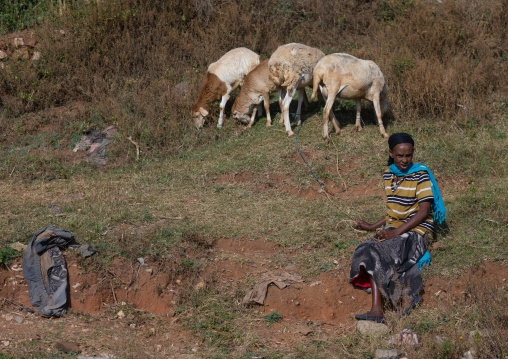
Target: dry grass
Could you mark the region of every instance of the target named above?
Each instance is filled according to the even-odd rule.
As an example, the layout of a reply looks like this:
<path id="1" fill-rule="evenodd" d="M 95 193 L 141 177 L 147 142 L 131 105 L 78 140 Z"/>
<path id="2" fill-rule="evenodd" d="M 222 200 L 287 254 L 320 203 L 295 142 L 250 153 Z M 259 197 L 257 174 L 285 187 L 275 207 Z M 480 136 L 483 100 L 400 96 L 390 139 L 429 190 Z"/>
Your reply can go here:
<path id="1" fill-rule="evenodd" d="M 43 58 L 39 63 L 11 62 L 0 72 L 0 143 L 4 155 L 0 160 L 0 243 L 26 242 L 36 230 L 50 223 L 73 231 L 80 242 L 89 242 L 100 248 L 100 263 L 106 268 L 111 258 L 118 255 L 134 260 L 143 255 L 166 264 L 168 271 L 186 272 L 191 285 L 206 264 L 209 245 L 218 238 L 249 238 L 275 242 L 277 250 L 271 259 L 280 266 L 296 262 L 306 278 L 324 271 L 336 259 L 345 264 L 364 235 L 352 229 L 350 222 L 358 218 L 376 221 L 384 210 L 384 198 L 361 187 L 380 176 L 387 155 L 385 139 L 380 138 L 370 106 L 361 111 L 366 126 L 362 133 L 350 133 L 355 114 L 345 103 L 335 109 L 345 131 L 325 143 L 320 136 L 322 126 L 319 106 L 314 102 L 297 140 L 319 178 L 335 183 L 341 189 L 331 201 L 322 196 L 315 199 L 304 198 L 302 193 L 317 184 L 295 150 L 294 138 L 289 140 L 277 124 L 267 130 L 261 120 L 249 131 L 227 119 L 225 128 L 219 131 L 212 125 L 196 134 L 188 114 L 207 66 L 233 47 L 247 46 L 266 58 L 281 44 L 293 41 L 319 47 L 327 53 L 344 52 L 376 61 L 387 79 L 393 115 L 388 132 L 406 131 L 414 135 L 417 144 L 415 160 L 429 165 L 440 182 L 448 210 L 450 233 L 438 239 L 445 249 L 433 252 L 433 264 L 425 274 L 454 279 L 469 268 L 487 260 L 506 262 L 508 208 L 506 204 L 508 173 L 506 155 L 508 126 L 506 46 L 507 1 L 406 1 L 394 0 L 359 2 L 351 0 L 294 2 L 275 0 L 228 2 L 115 0 L 76 4 L 37 29 Z M 221 284 L 211 277 L 204 292 L 189 289 L 182 299 L 186 324 L 207 347 L 205 357 L 233 357 L 241 344 L 267 358 L 372 357 L 375 349 L 385 345 L 387 338 L 372 340 L 356 333 L 326 342 L 310 338 L 293 350 L 265 348 L 254 334 L 242 338 L 242 329 L 253 324 L 249 313 L 233 305 L 220 291 Z M 506 357 L 506 287 L 488 291 L 479 283 L 471 283 L 466 296 L 450 309 L 420 311 L 401 322 L 394 319 L 394 330 L 407 326 L 422 334 L 423 345 L 416 351 L 404 347 L 412 358 L 458 358 L 474 344 L 480 357 Z M 111 147 L 111 165 L 102 170 L 67 154 L 74 140 L 91 129 L 102 129 L 113 123 L 121 130 Z M 182 80 L 190 86 L 190 96 L 176 99 L 170 90 Z M 469 340 L 469 331 L 487 329 L 490 336 Z M 141 159 L 136 161 L 129 135 L 141 145 Z M 436 334 L 449 340 L 438 348 L 434 342 Z"/>
<path id="2" fill-rule="evenodd" d="M 446 120 L 462 123 L 473 118 L 490 121 L 492 106 L 506 94 L 506 85 L 503 79 L 507 77 L 505 29 L 507 8 L 506 1 L 476 2 L 460 2 L 446 0 L 441 3 L 396 0 L 361 3 L 345 0 L 331 3 L 323 0 L 307 2 L 289 2 L 277 0 L 211 3 L 205 1 L 149 2 L 130 0 L 110 1 L 75 4 L 61 15 L 57 13 L 37 30 L 44 59 L 36 64 L 29 61 L 10 62 L 0 75 L 3 116 L 20 114 L 77 101 L 89 104 L 109 124 L 117 124 L 125 136 L 132 136 L 146 150 L 176 151 L 195 145 L 188 113 L 208 65 L 233 47 L 245 46 L 268 58 L 278 45 L 290 42 L 300 42 L 321 48 L 326 52 L 344 52 L 376 61 L 384 73 L 388 84 L 394 117 L 401 121 L 415 121 L 423 116 L 428 121 Z M 190 86 L 190 95 L 180 99 L 171 95 L 172 87 L 183 80 Z M 6 124 L 1 126 L 2 133 L 13 133 L 12 127 Z M 65 30 L 65 35 L 55 30 Z"/>

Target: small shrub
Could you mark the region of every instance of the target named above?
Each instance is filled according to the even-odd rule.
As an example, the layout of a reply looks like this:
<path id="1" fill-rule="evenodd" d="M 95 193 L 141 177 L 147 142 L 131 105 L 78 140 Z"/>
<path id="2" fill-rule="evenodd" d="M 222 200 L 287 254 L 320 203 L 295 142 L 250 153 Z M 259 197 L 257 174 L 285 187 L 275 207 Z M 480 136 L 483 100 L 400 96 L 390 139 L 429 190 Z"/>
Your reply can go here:
<path id="1" fill-rule="evenodd" d="M 273 324 L 282 320 L 284 318 L 275 311 L 267 315 L 263 316 L 263 318 L 267 321 L 269 326 Z"/>
<path id="2" fill-rule="evenodd" d="M 5 266 L 10 265 L 13 259 L 14 259 L 20 256 L 19 252 L 10 247 L 4 247 L 0 249 L 0 266 Z"/>

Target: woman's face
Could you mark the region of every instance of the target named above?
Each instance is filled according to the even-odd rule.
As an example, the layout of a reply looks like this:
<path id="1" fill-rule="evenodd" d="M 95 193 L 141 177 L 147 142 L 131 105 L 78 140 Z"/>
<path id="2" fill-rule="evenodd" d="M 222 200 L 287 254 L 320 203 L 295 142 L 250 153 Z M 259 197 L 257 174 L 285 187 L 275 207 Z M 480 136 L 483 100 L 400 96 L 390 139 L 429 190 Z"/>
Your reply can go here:
<path id="1" fill-rule="evenodd" d="M 389 152 L 390 157 L 392 157 L 397 168 L 403 172 L 407 171 L 409 167 L 412 163 L 414 149 L 412 144 L 408 143 L 402 143 L 397 145 L 391 150 Z"/>

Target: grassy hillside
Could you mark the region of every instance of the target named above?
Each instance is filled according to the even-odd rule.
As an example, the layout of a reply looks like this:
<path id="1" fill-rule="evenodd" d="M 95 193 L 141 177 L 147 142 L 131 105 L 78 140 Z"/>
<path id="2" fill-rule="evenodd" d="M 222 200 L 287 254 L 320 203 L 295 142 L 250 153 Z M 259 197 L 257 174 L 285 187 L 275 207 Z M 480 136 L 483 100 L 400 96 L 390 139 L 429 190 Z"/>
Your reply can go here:
<path id="1" fill-rule="evenodd" d="M 275 125 L 267 129 L 263 117 L 248 131 L 228 117 L 224 129 L 215 129 L 218 107 L 214 108 L 210 125 L 197 133 L 188 114 L 208 65 L 233 47 L 246 46 L 267 58 L 281 43 L 298 42 L 321 48 L 325 53 L 344 52 L 377 62 L 386 78 L 392 115 L 386 118 L 388 133 L 410 132 L 416 140 L 415 161 L 427 164 L 438 179 L 448 213 L 448 230 L 439 233 L 431 267 L 422 272 L 427 285 L 432 278 L 454 283 L 470 269 L 489 261 L 506 267 L 508 242 L 508 115 L 506 41 L 508 2 L 414 1 L 292 1 L 274 0 L 232 2 L 115 0 L 71 3 L 64 10 L 47 3 L 30 23 L 36 34 L 41 61 L 4 59 L 0 75 L 0 196 L 0 259 L 9 260 L 8 244 L 18 241 L 26 244 L 36 230 L 50 224 L 73 231 L 79 241 L 92 243 L 100 252 L 92 263 L 79 263 L 85 272 L 112 268 L 114 257 L 133 262 L 141 256 L 190 284 L 175 305 L 180 330 L 191 332 L 189 340 L 202 343 L 201 357 L 322 358 L 373 358 L 375 349 L 387 344 L 387 338 L 370 339 L 346 328 L 340 338 L 302 337 L 302 344 L 290 348 L 265 342 L 246 328 L 270 325 L 260 314 L 236 305 L 255 278 L 242 278 L 235 291 L 221 282 L 220 272 L 207 282 L 205 292 L 194 287 L 215 261 L 209 249 L 220 240 L 265 242 L 275 245 L 266 268 L 276 271 L 294 265 L 307 283 L 321 274 L 338 279 L 346 274 L 351 254 L 368 233 L 352 228 L 354 219 L 377 220 L 385 212 L 380 180 L 387 156 L 387 142 L 380 136 L 371 104 L 363 103 L 363 132 L 351 132 L 355 117 L 354 104 L 337 101 L 334 109 L 344 134 L 322 140 L 322 107 L 312 101 L 297 138 L 300 149 L 330 195 L 324 194 L 298 153 L 295 138 L 285 136 L 275 95 L 271 99 Z M 472 280 L 452 302 L 422 309 L 406 319 L 389 318 L 392 331 L 410 326 L 423 340 L 420 349 L 403 348 L 414 358 L 458 358 L 472 346 L 463 339 L 472 330 L 488 329 L 494 334 L 475 343 L 480 358 L 504 358 L 508 352 L 507 288 L 501 277 L 494 290 Z M 84 155 L 71 150 L 85 133 L 111 125 L 120 129 L 107 150 L 108 166 L 100 167 L 88 163 Z M 172 96 L 173 87 L 184 80 L 190 87 L 190 95 L 180 98 Z M 24 24 L 15 21 L 3 31 L 22 31 Z M 235 257 L 227 259 L 248 268 L 249 262 Z M 447 338 L 441 347 L 434 342 L 435 335 Z M 132 140 L 140 146 L 139 160 Z M 41 350 L 37 357 L 50 355 Z"/>

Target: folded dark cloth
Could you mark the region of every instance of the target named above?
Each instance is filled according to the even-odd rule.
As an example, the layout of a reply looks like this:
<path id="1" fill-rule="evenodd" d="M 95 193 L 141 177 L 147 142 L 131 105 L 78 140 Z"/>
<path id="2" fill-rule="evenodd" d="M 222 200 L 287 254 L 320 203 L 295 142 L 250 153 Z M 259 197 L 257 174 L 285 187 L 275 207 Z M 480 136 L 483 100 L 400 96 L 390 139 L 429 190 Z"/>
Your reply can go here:
<path id="1" fill-rule="evenodd" d="M 383 296 L 387 298 L 393 305 L 397 305 L 399 301 L 414 297 L 422 291 L 423 287 L 422 279 L 417 264 L 418 260 L 425 254 L 427 237 L 419 234 L 413 231 L 410 231 L 391 239 L 379 242 L 369 239 L 364 242 L 357 247 L 353 255 L 352 263 L 350 273 L 350 283 L 354 286 L 365 290 L 370 288 L 369 274 L 372 276 Z"/>
<path id="2" fill-rule="evenodd" d="M 41 315 L 48 317 L 60 317 L 66 313 L 67 297 L 67 269 L 63 255 L 59 248 L 64 248 L 74 241 L 74 234 L 67 230 L 58 228 L 54 226 L 48 226 L 36 232 L 24 252 L 22 262 L 23 272 L 29 291 L 29 300 L 36 309 L 39 310 Z"/>

